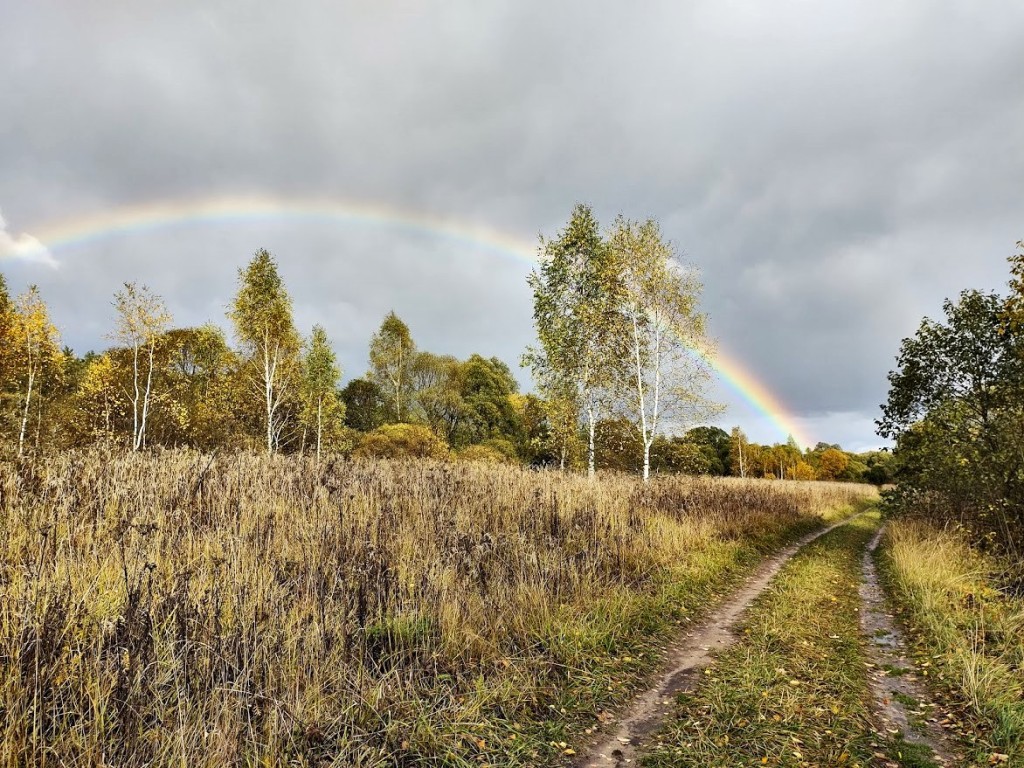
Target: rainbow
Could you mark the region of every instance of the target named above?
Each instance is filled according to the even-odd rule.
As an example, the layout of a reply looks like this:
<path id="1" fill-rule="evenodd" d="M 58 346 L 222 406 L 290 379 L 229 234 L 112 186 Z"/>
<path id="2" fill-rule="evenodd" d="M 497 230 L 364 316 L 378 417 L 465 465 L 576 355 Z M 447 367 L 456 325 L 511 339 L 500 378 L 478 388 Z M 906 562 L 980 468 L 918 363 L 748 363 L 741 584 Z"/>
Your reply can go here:
<path id="1" fill-rule="evenodd" d="M 815 444 L 804 431 L 802 427 L 775 395 L 762 384 L 748 369 L 732 356 L 719 349 L 712 355 L 701 355 L 712 368 L 718 373 L 721 380 L 746 403 L 765 417 L 784 440 L 791 435 L 801 448 L 811 447 Z"/>
<path id="2" fill-rule="evenodd" d="M 448 217 L 363 202 L 326 198 L 284 198 L 262 196 L 225 196 L 149 203 L 101 211 L 44 225 L 31 236 L 22 236 L 23 246 L 16 257 L 57 266 L 51 253 L 113 237 L 193 224 L 256 221 L 285 218 L 378 226 L 460 242 L 488 252 L 516 259 L 532 265 L 537 262 L 537 244 L 498 230 Z M 713 355 L 695 350 L 717 373 L 722 381 L 745 402 L 768 420 L 784 439 L 791 435 L 804 447 L 812 444 L 795 419 L 776 397 L 741 363 L 720 350 Z"/>

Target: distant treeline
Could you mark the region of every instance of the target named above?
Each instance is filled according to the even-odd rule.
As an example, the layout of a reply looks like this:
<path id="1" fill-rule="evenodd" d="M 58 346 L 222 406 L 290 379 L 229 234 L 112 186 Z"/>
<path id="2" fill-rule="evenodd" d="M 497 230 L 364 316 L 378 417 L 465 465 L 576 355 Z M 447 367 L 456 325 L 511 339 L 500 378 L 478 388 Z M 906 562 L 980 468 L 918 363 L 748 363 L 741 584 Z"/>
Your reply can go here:
<path id="1" fill-rule="evenodd" d="M 13 300 L 0 274 L 0 428 L 4 453 L 22 455 L 106 443 L 137 450 L 157 446 L 365 456 L 446 458 L 589 469 L 807 479 L 887 480 L 885 454 L 857 457 L 825 444 L 804 452 L 793 443 L 765 447 L 749 443 L 741 431 L 688 426 L 718 411 L 702 394 L 709 372 L 696 350 L 710 349 L 699 307 L 700 286 L 694 270 L 681 264 L 653 221 L 635 223 L 621 218 L 603 235 L 588 207 L 578 205 L 558 239 L 541 241 L 541 265 L 530 277 L 539 343 L 522 360 L 533 369 L 539 395 L 521 393 L 507 363 L 477 354 L 463 360 L 418 349 L 408 326 L 392 311 L 369 342 L 367 373 L 340 386 L 341 372 L 325 330 L 317 325 L 304 338 L 295 326 L 290 297 L 272 255 L 261 249 L 239 273 L 237 291 L 227 312 L 236 344 L 215 324 L 177 329 L 163 299 L 145 286 L 127 282 L 114 296 L 115 321 L 107 351 L 79 356 L 63 347 L 39 290 L 33 285 Z"/>

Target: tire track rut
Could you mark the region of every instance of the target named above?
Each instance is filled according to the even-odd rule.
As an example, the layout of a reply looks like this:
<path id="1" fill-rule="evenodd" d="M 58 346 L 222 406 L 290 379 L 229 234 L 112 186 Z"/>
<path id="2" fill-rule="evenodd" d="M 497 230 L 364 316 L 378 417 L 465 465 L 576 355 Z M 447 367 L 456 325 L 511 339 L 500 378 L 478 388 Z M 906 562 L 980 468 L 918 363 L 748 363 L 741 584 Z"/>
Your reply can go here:
<path id="1" fill-rule="evenodd" d="M 955 758 L 944 733 L 938 722 L 938 712 L 927 690 L 916 674 L 916 665 L 908 659 L 904 639 L 887 608 L 873 557 L 885 530 L 879 528 L 863 556 L 861 595 L 862 603 L 861 624 L 867 643 L 869 661 L 868 676 L 874 701 L 873 713 L 884 732 L 883 738 L 900 735 L 905 742 L 930 750 L 937 767 L 962 765 L 961 758 Z M 887 760 L 883 765 L 899 767 L 899 763 Z"/>

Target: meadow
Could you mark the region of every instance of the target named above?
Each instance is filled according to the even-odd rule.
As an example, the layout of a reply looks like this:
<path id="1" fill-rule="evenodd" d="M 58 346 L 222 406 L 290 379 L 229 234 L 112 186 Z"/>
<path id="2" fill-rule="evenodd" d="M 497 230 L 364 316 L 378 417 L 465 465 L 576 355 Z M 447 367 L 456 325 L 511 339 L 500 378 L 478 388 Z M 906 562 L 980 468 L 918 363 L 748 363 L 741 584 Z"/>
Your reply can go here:
<path id="1" fill-rule="evenodd" d="M 646 483 L 625 475 L 581 476 L 506 466 L 418 461 L 311 460 L 298 457 L 165 451 L 128 455 L 98 449 L 0 465 L 0 765 L 534 765 L 571 756 L 573 743 L 634 689 L 657 661 L 659 643 L 701 613 L 770 551 L 836 517 L 872 488 L 848 484 L 661 477 Z"/>

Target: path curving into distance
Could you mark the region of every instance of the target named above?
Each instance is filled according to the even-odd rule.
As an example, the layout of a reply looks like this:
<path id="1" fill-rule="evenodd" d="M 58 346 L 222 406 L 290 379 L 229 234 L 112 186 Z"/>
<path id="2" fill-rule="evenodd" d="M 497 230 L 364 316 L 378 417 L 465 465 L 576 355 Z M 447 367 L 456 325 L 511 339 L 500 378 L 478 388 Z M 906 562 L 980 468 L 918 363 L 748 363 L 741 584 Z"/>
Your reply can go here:
<path id="1" fill-rule="evenodd" d="M 916 666 L 908 657 L 904 640 L 886 606 L 884 593 L 880 585 L 874 557 L 884 531 L 881 527 L 865 551 L 862 567 L 863 580 L 860 590 L 862 603 L 861 620 L 862 631 L 866 638 L 869 663 L 868 676 L 873 699 L 872 711 L 878 724 L 883 729 L 882 738 L 897 737 L 923 751 L 930 752 L 934 765 L 951 767 L 963 764 L 960 759 L 955 758 L 946 737 L 938 723 L 937 709 L 927 690 L 916 673 Z M 884 762 L 884 766 L 900 768 L 898 762 Z"/>
<path id="2" fill-rule="evenodd" d="M 635 764 L 645 742 L 664 722 L 670 713 L 673 701 L 678 694 L 692 691 L 696 686 L 700 671 L 711 663 L 713 655 L 737 640 L 731 629 L 742 614 L 765 589 L 789 559 L 803 547 L 862 514 L 862 512 L 804 537 L 767 560 L 758 569 L 755 574 L 699 625 L 684 632 L 669 647 L 659 675 L 651 688 L 637 696 L 620 715 L 610 731 L 601 734 L 583 748 L 573 764 L 576 768 L 615 768 Z"/>

